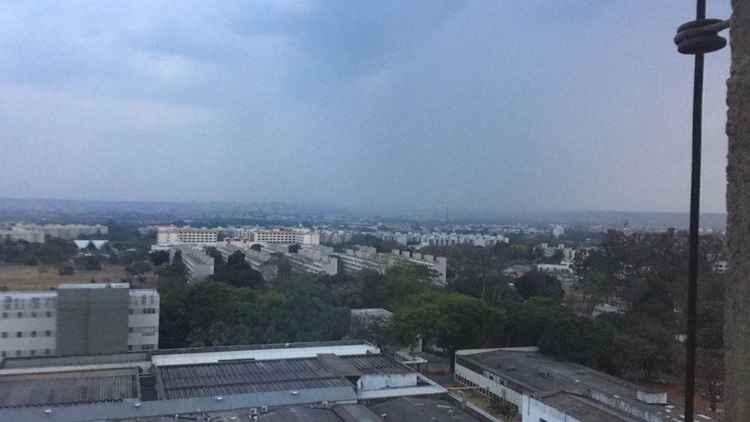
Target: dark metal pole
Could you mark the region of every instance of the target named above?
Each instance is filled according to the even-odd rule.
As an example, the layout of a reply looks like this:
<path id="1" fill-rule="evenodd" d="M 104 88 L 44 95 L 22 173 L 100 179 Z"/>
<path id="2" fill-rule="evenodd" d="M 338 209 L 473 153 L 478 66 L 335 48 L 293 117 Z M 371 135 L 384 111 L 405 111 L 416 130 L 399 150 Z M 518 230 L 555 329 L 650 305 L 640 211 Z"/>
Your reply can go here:
<path id="1" fill-rule="evenodd" d="M 697 297 L 698 257 L 700 214 L 701 155 L 702 151 L 702 104 L 703 88 L 704 56 L 702 53 L 695 55 L 693 102 L 692 143 L 691 179 L 690 196 L 689 257 L 688 290 L 687 321 L 686 363 L 685 380 L 685 422 L 694 422 L 695 372 L 696 363 Z M 697 0 L 696 20 L 705 19 L 706 9 L 706 0 Z"/>

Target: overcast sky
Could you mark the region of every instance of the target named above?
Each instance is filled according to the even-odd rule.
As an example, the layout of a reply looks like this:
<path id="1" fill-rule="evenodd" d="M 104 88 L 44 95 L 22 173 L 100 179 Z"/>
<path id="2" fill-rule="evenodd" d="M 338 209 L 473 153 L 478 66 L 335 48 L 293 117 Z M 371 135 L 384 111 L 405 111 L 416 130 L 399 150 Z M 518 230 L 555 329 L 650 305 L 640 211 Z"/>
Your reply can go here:
<path id="1" fill-rule="evenodd" d="M 445 0 L 394 0 L 118 1 L 6 1 L 0 9 L 0 196 L 120 200 L 205 200 L 310 202 L 378 211 L 444 208 L 511 211 L 526 210 L 688 210 L 692 58 L 678 54 L 672 40 L 676 26 L 694 17 L 694 2 L 681 0 Z M 707 58 L 705 89 L 703 210 L 724 211 L 726 151 L 725 100 L 730 55 L 726 49 Z M 729 17 L 729 0 L 709 0 L 709 17 Z"/>

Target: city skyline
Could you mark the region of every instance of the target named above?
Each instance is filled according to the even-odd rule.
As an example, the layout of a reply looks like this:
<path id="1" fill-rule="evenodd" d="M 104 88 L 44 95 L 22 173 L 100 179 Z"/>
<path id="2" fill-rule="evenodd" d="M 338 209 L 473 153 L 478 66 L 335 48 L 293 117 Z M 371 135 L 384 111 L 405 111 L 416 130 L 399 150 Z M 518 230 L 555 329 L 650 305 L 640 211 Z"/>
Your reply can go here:
<path id="1" fill-rule="evenodd" d="M 673 34 L 677 25 L 690 18 L 691 10 L 681 2 L 640 3 L 579 1 L 562 6 L 540 1 L 490 4 L 485 2 L 381 2 L 364 5 L 304 1 L 260 2 L 250 4 L 229 2 L 170 5 L 151 1 L 104 7 L 93 4 L 19 3 L 0 11 L 0 41 L 5 45 L 0 67 L 0 167 L 0 196 L 102 200 L 311 202 L 374 212 L 451 208 L 519 212 L 527 210 L 568 210 L 685 211 L 688 203 L 690 60 L 674 53 Z M 706 69 L 703 211 L 724 212 L 726 138 L 724 132 L 728 53 L 728 49 L 713 56 Z M 710 3 L 711 15 L 728 16 L 729 1 Z"/>

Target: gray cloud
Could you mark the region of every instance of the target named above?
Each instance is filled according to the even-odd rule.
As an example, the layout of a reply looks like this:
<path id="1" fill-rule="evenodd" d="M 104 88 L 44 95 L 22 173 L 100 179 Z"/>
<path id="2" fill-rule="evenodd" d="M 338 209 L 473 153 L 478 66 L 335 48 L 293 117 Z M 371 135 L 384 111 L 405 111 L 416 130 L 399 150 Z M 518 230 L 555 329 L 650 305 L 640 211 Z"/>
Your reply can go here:
<path id="1" fill-rule="evenodd" d="M 181 2 L 137 1 L 114 5 L 85 2 L 16 2 L 0 10 L 0 169 L 0 196 L 31 196 L 97 199 L 299 201 L 325 203 L 375 211 L 442 208 L 496 210 L 571 209 L 681 210 L 687 208 L 689 163 L 691 59 L 677 54 L 671 40 L 676 25 L 690 19 L 691 8 L 681 2 L 615 1 L 547 2 L 423 1 L 419 2 L 269 1 Z M 724 82 L 728 74 L 728 53 L 724 51 L 709 57 L 706 78 L 703 209 L 724 210 L 725 125 Z M 728 17 L 728 0 L 711 4 L 713 16 Z"/>

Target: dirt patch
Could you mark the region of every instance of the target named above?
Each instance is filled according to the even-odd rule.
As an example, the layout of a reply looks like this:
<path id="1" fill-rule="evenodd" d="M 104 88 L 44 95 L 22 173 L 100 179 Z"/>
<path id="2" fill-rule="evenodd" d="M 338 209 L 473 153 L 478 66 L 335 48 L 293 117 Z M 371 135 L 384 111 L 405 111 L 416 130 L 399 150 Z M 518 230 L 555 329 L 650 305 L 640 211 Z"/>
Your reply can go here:
<path id="1" fill-rule="evenodd" d="M 127 277 L 124 266 L 108 264 L 103 264 L 101 270 L 97 271 L 77 271 L 72 275 L 67 275 L 63 276 L 59 275 L 57 267 L 53 266 L 0 265 L 0 286 L 4 287 L 9 290 L 47 290 L 63 283 L 88 283 L 93 279 L 96 283 L 119 282 Z"/>

